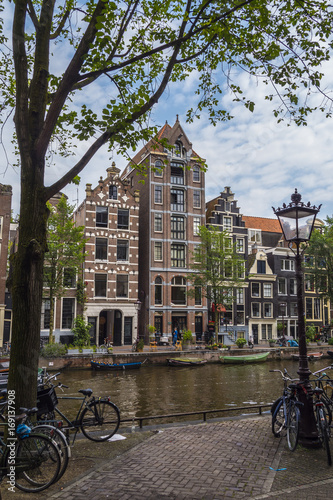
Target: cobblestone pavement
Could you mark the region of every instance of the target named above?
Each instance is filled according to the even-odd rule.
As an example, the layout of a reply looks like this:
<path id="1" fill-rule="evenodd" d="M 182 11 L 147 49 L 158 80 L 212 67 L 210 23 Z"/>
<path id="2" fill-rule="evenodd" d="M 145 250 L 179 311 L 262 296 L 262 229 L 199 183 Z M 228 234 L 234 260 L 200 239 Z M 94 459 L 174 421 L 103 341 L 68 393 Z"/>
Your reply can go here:
<path id="1" fill-rule="evenodd" d="M 274 499 L 274 498 L 311 500 L 332 498 L 332 468 L 328 467 L 324 450 L 308 450 L 300 447 L 292 454 L 286 447 L 285 440 L 275 439 L 271 432 L 269 416 L 258 417 L 229 420 L 218 422 L 169 428 L 165 428 L 147 440 L 65 488 L 60 492 L 48 497 L 52 499 L 83 500 L 98 499 L 127 500 L 156 500 L 161 499 L 180 500 L 258 499 Z"/>

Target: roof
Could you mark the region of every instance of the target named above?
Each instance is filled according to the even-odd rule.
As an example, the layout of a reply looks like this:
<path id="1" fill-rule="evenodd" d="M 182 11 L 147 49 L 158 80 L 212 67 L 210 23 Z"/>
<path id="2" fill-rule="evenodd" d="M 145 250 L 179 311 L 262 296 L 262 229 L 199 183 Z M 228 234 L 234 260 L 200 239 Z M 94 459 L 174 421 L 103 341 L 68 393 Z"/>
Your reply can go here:
<path id="1" fill-rule="evenodd" d="M 271 219 L 259 217 L 247 216 L 242 215 L 242 219 L 245 223 L 245 227 L 251 229 L 258 229 L 267 232 L 278 233 L 282 234 L 280 223 L 277 219 Z"/>

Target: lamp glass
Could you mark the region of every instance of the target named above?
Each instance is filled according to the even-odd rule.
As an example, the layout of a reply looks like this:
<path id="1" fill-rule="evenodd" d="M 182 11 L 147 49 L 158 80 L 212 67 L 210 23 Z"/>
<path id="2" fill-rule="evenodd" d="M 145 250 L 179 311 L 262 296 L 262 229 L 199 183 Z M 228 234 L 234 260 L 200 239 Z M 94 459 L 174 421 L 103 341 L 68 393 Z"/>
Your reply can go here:
<path id="1" fill-rule="evenodd" d="M 307 241 L 310 239 L 313 226 L 316 214 L 308 214 L 310 213 L 305 211 L 299 210 L 294 210 L 285 215 L 278 215 L 285 239 L 288 241 Z"/>

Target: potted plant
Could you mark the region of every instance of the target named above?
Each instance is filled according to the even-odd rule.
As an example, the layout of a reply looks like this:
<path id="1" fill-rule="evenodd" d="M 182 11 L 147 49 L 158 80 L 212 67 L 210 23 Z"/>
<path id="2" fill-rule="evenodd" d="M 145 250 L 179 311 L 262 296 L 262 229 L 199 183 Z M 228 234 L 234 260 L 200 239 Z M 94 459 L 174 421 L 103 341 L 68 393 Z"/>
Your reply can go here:
<path id="1" fill-rule="evenodd" d="M 244 338 L 238 338 L 236 341 L 236 346 L 237 344 L 238 348 L 243 348 L 246 343 L 246 339 Z"/>
<path id="2" fill-rule="evenodd" d="M 276 342 L 275 339 L 269 339 L 269 345 L 270 347 L 274 347 L 276 346 Z"/>
<path id="3" fill-rule="evenodd" d="M 184 330 L 182 334 L 182 345 L 184 350 L 189 349 L 190 349 L 192 341 L 193 341 L 193 336 L 191 330 Z"/>
<path id="4" fill-rule="evenodd" d="M 136 347 L 136 352 L 143 352 L 144 346 L 144 340 L 141 338 L 137 340 Z"/>
<path id="5" fill-rule="evenodd" d="M 80 350 L 80 352 L 88 353 L 92 353 L 92 349 L 90 346 L 90 336 L 89 332 L 91 327 L 91 325 L 84 320 L 83 316 L 80 315 L 75 318 L 74 323 L 72 330 L 74 334 L 74 346 Z"/>

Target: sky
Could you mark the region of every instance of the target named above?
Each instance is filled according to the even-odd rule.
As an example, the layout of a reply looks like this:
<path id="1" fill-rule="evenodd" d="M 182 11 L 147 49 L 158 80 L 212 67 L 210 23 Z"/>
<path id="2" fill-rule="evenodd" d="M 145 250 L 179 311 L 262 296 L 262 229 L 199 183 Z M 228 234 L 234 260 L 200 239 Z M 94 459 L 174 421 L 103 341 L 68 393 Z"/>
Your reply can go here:
<path id="1" fill-rule="evenodd" d="M 307 127 L 293 125 L 287 126 L 288 121 L 278 124 L 272 111 L 277 102 L 273 103 L 264 100 L 264 92 L 268 90 L 264 85 L 252 80 L 244 73 L 239 79 L 247 97 L 257 102 L 253 114 L 240 104 L 233 102 L 233 97 L 227 89 L 222 98 L 222 104 L 235 117 L 230 121 L 214 126 L 210 124 L 207 116 L 203 112 L 200 119 L 190 124 L 186 124 L 186 109 L 194 104 L 195 77 L 191 77 L 185 82 L 170 85 L 164 95 L 151 114 L 151 122 L 162 127 L 166 120 L 172 127 L 178 114 L 182 126 L 197 153 L 206 159 L 208 167 L 206 174 L 206 201 L 218 196 L 225 186 L 230 186 L 242 214 L 256 216 L 275 218 L 272 207 L 276 208 L 284 203 L 289 203 L 291 194 L 297 188 L 304 202 L 310 201 L 312 205 L 322 205 L 318 218 L 323 220 L 328 216 L 333 215 L 333 157 L 332 152 L 333 118 L 326 118 L 322 112 L 313 113 L 309 118 Z M 127 164 L 128 160 L 115 154 L 110 156 L 105 145 L 93 158 L 81 174 L 81 182 L 79 186 L 70 185 L 64 191 L 67 195 L 71 204 L 81 203 L 84 199 L 86 182 L 95 187 L 100 177 L 106 178 L 106 169 L 114 162 L 122 170 Z M 20 171 L 10 166 L 6 167 L 6 155 L 13 159 L 11 142 L 12 118 L 3 133 L 7 151 L 0 149 L 0 183 L 13 185 L 13 201 L 12 206 L 14 215 L 19 213 L 19 193 Z M 57 161 L 56 167 L 48 167 L 46 174 L 46 185 L 54 182 L 65 170 L 73 165 L 85 150 L 86 144 L 78 144 L 76 157 L 65 160 Z M 81 98 L 89 104 L 99 103 L 104 96 L 102 87 L 92 92 L 88 89 L 82 92 Z M 328 61 L 324 71 L 325 75 L 324 87 L 333 88 L 333 69 Z M 57 64 L 57 59 L 52 63 Z"/>

